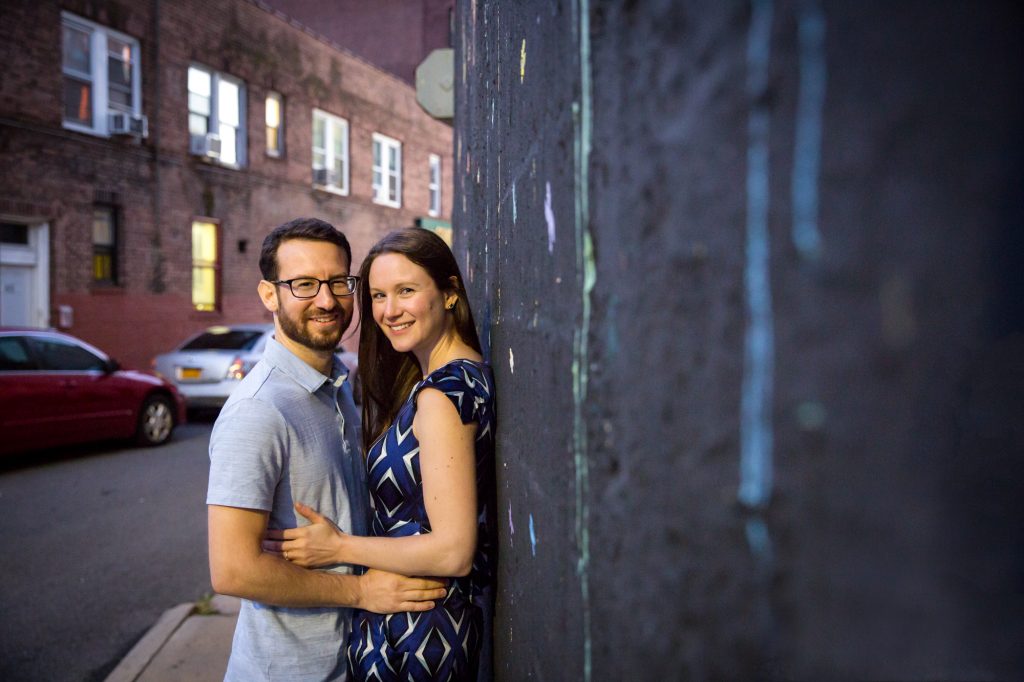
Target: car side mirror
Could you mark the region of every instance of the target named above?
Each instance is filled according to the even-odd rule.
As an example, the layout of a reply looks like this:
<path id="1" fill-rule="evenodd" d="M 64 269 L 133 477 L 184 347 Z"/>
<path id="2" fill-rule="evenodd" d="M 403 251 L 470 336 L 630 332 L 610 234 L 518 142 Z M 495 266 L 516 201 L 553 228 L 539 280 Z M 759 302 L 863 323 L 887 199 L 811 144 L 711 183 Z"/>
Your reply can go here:
<path id="1" fill-rule="evenodd" d="M 114 359 L 110 358 L 104 362 L 103 369 L 105 373 L 109 374 L 113 373 L 117 371 L 121 368 L 120 364 Z"/>

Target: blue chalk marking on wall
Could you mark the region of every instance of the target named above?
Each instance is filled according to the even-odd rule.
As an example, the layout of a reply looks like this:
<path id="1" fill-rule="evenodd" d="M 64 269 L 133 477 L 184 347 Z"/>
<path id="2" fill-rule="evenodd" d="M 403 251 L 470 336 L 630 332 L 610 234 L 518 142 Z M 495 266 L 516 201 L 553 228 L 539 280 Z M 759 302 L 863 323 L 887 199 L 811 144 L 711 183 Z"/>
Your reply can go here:
<path id="1" fill-rule="evenodd" d="M 741 448 L 739 500 L 750 509 L 762 509 L 770 499 L 772 486 L 772 467 L 773 327 L 769 269 L 770 253 L 768 228 L 769 208 L 769 138 L 770 112 L 764 96 L 768 81 L 773 6 L 771 0 L 753 0 L 748 48 L 748 92 L 752 105 L 748 124 L 749 144 L 748 153 L 745 287 L 748 319 L 746 333 L 741 408 Z"/>
<path id="2" fill-rule="evenodd" d="M 516 182 L 513 180 L 511 188 L 512 214 L 513 221 L 514 225 L 517 221 L 517 207 L 516 186 Z"/>
<path id="3" fill-rule="evenodd" d="M 822 246 L 818 223 L 819 192 L 818 187 L 822 138 L 822 124 L 827 75 L 825 52 L 825 17 L 819 4 L 809 0 L 798 5 L 799 73 L 799 92 L 797 104 L 792 192 L 793 213 L 792 236 L 793 243 L 802 257 L 814 261 L 820 256 Z"/>
<path id="4" fill-rule="evenodd" d="M 769 234 L 770 198 L 770 99 L 768 89 L 773 12 L 772 0 L 753 0 L 747 56 L 750 111 L 748 122 L 746 247 L 744 280 L 746 293 L 747 322 L 745 337 L 740 421 L 741 433 L 739 500 L 746 512 L 744 521 L 747 543 L 756 569 L 758 610 L 763 614 L 762 627 L 763 646 L 770 649 L 774 620 L 770 595 L 773 571 L 772 541 L 765 517 L 772 493 L 773 477 L 773 439 L 771 418 L 773 398 L 773 324 L 770 268 L 771 254 Z"/>
<path id="5" fill-rule="evenodd" d="M 500 211 L 507 201 L 514 201 L 514 194 L 518 180 L 533 168 L 535 171 L 536 158 L 540 145 L 539 140 L 535 140 L 531 145 L 524 158 L 513 171 L 509 182 L 498 200 L 498 210 Z"/>
<path id="6" fill-rule="evenodd" d="M 773 553 L 771 541 L 766 524 L 760 517 L 753 517 L 746 522 L 745 529 L 748 545 L 752 548 L 752 553 L 759 561 L 759 566 L 762 570 L 766 569 L 770 569 L 773 561 Z"/>
<path id="7" fill-rule="evenodd" d="M 536 551 L 537 539 L 535 531 L 534 520 L 532 513 L 529 516 L 529 530 L 531 545 L 531 550 L 532 556 L 536 557 Z"/>

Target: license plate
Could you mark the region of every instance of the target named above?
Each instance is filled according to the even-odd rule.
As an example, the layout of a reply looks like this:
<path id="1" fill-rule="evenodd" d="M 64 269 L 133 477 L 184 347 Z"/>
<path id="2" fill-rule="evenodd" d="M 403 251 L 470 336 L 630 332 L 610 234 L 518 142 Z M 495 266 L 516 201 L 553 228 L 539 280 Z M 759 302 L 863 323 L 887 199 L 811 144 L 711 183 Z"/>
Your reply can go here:
<path id="1" fill-rule="evenodd" d="M 178 367 L 178 375 L 179 379 L 200 379 L 202 372 L 201 368 L 196 368 Z"/>

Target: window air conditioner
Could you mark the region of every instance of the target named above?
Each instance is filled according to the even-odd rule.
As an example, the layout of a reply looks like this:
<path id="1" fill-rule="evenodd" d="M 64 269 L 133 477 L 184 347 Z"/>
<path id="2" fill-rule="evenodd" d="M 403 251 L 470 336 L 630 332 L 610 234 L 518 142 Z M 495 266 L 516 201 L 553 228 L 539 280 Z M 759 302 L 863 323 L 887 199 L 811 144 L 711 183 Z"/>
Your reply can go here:
<path id="1" fill-rule="evenodd" d="M 204 135 L 196 135 L 194 134 L 190 136 L 190 153 L 194 155 L 215 158 L 219 158 L 221 151 L 221 141 L 218 135 L 211 133 L 207 133 Z"/>
<path id="2" fill-rule="evenodd" d="M 323 168 L 313 168 L 313 181 L 315 185 L 332 186 L 336 186 L 338 181 L 337 174 L 334 170 Z"/>
<path id="3" fill-rule="evenodd" d="M 137 115 L 121 112 L 111 111 L 108 115 L 108 130 L 111 135 L 128 135 L 145 138 L 148 137 L 148 120 L 146 116 L 142 115 Z"/>

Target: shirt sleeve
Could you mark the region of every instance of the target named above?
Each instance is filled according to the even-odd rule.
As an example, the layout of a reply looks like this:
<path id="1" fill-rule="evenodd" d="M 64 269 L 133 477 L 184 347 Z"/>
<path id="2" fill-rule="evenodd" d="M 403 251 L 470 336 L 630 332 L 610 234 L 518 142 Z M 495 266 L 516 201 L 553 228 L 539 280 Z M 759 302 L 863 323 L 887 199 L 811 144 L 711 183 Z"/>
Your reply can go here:
<path id="1" fill-rule="evenodd" d="M 282 477 L 288 445 L 289 431 L 281 414 L 273 407 L 259 400 L 249 398 L 229 403 L 223 408 L 212 430 L 209 451 L 211 464 L 208 487 L 207 504 L 271 511 L 277 486 Z"/>
<path id="2" fill-rule="evenodd" d="M 419 392 L 426 388 L 434 388 L 446 395 L 455 407 L 463 424 L 482 422 L 482 410 L 489 399 L 490 387 L 485 377 L 475 371 L 471 372 L 465 364 L 445 366 L 442 370 L 429 375 L 415 390 L 414 395 L 418 397 Z"/>

